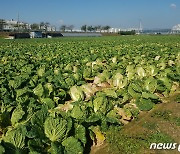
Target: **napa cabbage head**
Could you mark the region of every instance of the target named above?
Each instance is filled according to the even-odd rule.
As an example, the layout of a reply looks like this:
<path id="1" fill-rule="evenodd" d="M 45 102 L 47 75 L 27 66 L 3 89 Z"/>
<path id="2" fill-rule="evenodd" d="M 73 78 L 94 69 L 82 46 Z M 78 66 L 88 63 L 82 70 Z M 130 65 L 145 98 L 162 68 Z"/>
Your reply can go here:
<path id="1" fill-rule="evenodd" d="M 137 73 L 140 78 L 142 78 L 146 76 L 145 69 L 144 71 L 143 67 L 137 67 L 136 70 L 137 68 Z"/>
<path id="2" fill-rule="evenodd" d="M 146 70 L 147 70 L 148 75 L 151 76 L 156 76 L 158 72 L 158 69 L 153 65 L 148 65 Z"/>
<path id="3" fill-rule="evenodd" d="M 119 88 L 124 88 L 127 84 L 127 78 L 122 75 L 121 73 L 118 73 L 114 75 L 113 80 L 113 86 Z"/>
<path id="4" fill-rule="evenodd" d="M 44 126 L 44 131 L 46 136 L 53 142 L 58 141 L 64 138 L 65 136 L 65 135 L 67 128 L 67 121 L 65 119 L 59 118 L 48 117 L 45 121 Z"/>
<path id="5" fill-rule="evenodd" d="M 70 92 L 69 93 L 71 97 L 71 98 L 73 101 L 77 101 L 84 100 L 84 94 L 81 88 L 77 86 L 74 86 L 70 88 Z"/>
<path id="6" fill-rule="evenodd" d="M 135 70 L 133 65 L 128 65 L 126 68 L 126 72 L 128 80 L 130 80 L 134 79 Z"/>

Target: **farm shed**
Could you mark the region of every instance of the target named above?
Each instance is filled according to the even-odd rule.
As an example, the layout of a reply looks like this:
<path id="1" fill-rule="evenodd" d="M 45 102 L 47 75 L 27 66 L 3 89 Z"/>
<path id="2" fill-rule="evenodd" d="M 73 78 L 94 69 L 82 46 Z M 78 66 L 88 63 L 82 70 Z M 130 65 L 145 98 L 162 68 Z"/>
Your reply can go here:
<path id="1" fill-rule="evenodd" d="M 30 34 L 28 33 L 11 33 L 10 35 L 9 33 L 9 38 L 22 39 L 26 38 L 30 38 Z"/>

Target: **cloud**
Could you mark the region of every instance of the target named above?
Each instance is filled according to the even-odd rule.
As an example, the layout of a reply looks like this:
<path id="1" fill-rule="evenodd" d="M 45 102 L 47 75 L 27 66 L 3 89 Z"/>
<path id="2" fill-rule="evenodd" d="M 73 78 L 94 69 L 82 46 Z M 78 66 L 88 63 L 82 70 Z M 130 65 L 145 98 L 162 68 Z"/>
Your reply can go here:
<path id="1" fill-rule="evenodd" d="M 176 4 L 172 3 L 171 5 L 170 3 L 170 7 L 173 9 L 176 9 L 177 5 L 176 7 Z"/>

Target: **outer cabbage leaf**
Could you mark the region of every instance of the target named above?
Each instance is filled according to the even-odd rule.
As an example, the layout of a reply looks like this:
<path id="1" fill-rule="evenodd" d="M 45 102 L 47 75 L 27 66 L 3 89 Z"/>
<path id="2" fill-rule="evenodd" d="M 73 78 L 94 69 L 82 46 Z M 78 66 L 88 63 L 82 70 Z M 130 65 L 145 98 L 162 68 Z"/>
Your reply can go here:
<path id="1" fill-rule="evenodd" d="M 133 98 L 137 98 L 141 96 L 141 94 L 137 92 L 133 89 L 131 85 L 130 84 L 128 88 L 128 92 Z"/>
<path id="2" fill-rule="evenodd" d="M 153 99 L 158 100 L 160 98 L 154 94 L 145 92 L 142 92 L 142 97 L 148 99 Z"/>
<path id="3" fill-rule="evenodd" d="M 83 78 L 86 78 L 84 79 L 89 78 L 90 78 L 92 74 L 92 69 L 89 67 L 85 67 L 87 68 L 84 68 L 83 74 Z"/>
<path id="4" fill-rule="evenodd" d="M 87 123 L 91 123 L 96 122 L 100 120 L 100 116 L 97 114 L 94 113 L 92 114 L 85 120 Z"/>
<path id="5" fill-rule="evenodd" d="M 115 98 L 117 98 L 117 94 L 116 94 L 115 90 L 111 89 L 104 89 L 103 91 L 106 95 L 107 96 Z"/>
<path id="6" fill-rule="evenodd" d="M 142 98 L 141 99 L 137 99 L 136 102 L 137 107 L 142 111 L 148 111 L 152 109 L 154 105 L 154 104 L 150 99 L 146 99 Z"/>
<path id="7" fill-rule="evenodd" d="M 125 111 L 126 109 L 130 111 L 133 117 L 136 118 L 137 117 L 139 113 L 139 109 L 134 105 L 136 104 L 129 104 L 131 103 L 124 105 L 123 109 L 124 107 Z"/>
<path id="8" fill-rule="evenodd" d="M 42 84 L 40 84 L 36 86 L 33 90 L 34 94 L 40 97 L 43 95 L 44 91 Z"/>
<path id="9" fill-rule="evenodd" d="M 119 119 L 122 117 L 118 114 L 117 110 L 113 109 L 115 110 L 111 110 L 111 111 L 107 113 L 107 121 L 111 123 L 120 123 Z"/>
<path id="10" fill-rule="evenodd" d="M 5 149 L 1 144 L 0 146 L 0 153 L 3 154 L 5 153 Z"/>
<path id="11" fill-rule="evenodd" d="M 21 96 L 27 92 L 28 90 L 28 88 L 26 87 L 22 89 L 17 89 L 16 92 L 16 96 L 17 98 Z"/>
<path id="12" fill-rule="evenodd" d="M 96 97 L 93 101 L 94 111 L 98 113 L 98 112 L 103 114 L 104 115 L 108 112 L 113 108 L 112 101 L 108 101 L 107 97 L 105 96 L 100 96 Z"/>
<path id="13" fill-rule="evenodd" d="M 28 140 L 28 144 L 27 142 L 28 145 L 28 149 L 29 147 L 30 153 L 28 154 L 39 154 L 43 153 L 45 148 L 43 142 L 42 144 L 42 140 L 38 138 L 37 140 L 36 138 L 32 140 Z"/>
<path id="14" fill-rule="evenodd" d="M 46 82 L 45 87 L 48 92 L 49 97 L 50 95 L 53 91 L 53 85 L 51 83 L 47 83 Z"/>
<path id="15" fill-rule="evenodd" d="M 42 109 L 38 111 L 33 115 L 31 119 L 32 129 L 28 132 L 28 136 L 31 138 L 36 137 L 41 138 L 45 138 L 44 130 L 43 132 L 42 130 L 44 129 L 44 125 L 45 119 L 46 119 L 48 115 L 48 111 L 47 109 L 43 107 Z"/>
<path id="16" fill-rule="evenodd" d="M 51 117 L 49 117 L 45 120 L 44 127 L 45 133 L 48 138 L 53 142 L 60 140 L 63 138 L 64 138 L 66 132 L 67 122 L 67 121 L 61 118 L 55 118 L 55 119 Z"/>
<path id="17" fill-rule="evenodd" d="M 63 154 L 63 149 L 61 144 L 57 142 L 56 144 L 56 142 L 52 142 L 51 144 L 51 148 L 47 151 L 50 152 L 52 154 Z"/>
<path id="18" fill-rule="evenodd" d="M 142 91 L 142 87 L 137 83 L 132 83 L 131 86 L 132 87 L 134 91 L 141 93 Z"/>
<path id="19" fill-rule="evenodd" d="M 84 126 L 82 125 L 80 125 L 76 123 L 74 124 L 75 130 L 75 138 L 80 140 L 83 144 L 85 147 L 85 145 L 87 141 L 86 136 L 86 130 Z"/>
<path id="20" fill-rule="evenodd" d="M 43 127 L 43 125 L 47 116 L 48 116 L 48 111 L 44 106 L 40 109 L 42 110 L 37 111 L 32 117 L 31 120 L 31 124 L 34 125 L 38 125 L 39 127 Z"/>
<path id="21" fill-rule="evenodd" d="M 81 144 L 77 139 L 73 137 L 70 137 L 66 139 L 62 142 L 62 144 L 65 148 L 66 153 L 65 151 L 65 153 L 70 154 L 83 154 L 83 150 L 84 151 L 82 146 L 81 145 Z"/>
<path id="22" fill-rule="evenodd" d="M 22 149 L 25 145 L 25 142 L 26 128 L 23 126 L 19 127 L 18 127 L 14 129 L 10 130 L 7 131 L 6 134 L 3 139 L 6 143 L 11 143 L 14 147 L 18 149 Z"/>
<path id="23" fill-rule="evenodd" d="M 73 86 L 75 83 L 74 77 L 73 76 L 69 76 L 69 77 L 65 79 L 66 85 L 69 87 Z"/>
<path id="24" fill-rule="evenodd" d="M 164 84 L 168 90 L 170 90 L 172 86 L 172 82 L 166 77 L 160 78 L 161 82 L 162 80 Z"/>
<path id="25" fill-rule="evenodd" d="M 75 105 L 72 110 L 71 112 L 71 116 L 76 119 L 82 119 L 84 115 L 84 114 L 81 108 L 79 107 L 81 106 Z"/>
<path id="26" fill-rule="evenodd" d="M 55 103 L 52 99 L 48 98 L 42 98 L 41 101 L 43 103 L 50 109 L 55 107 Z"/>
<path id="27" fill-rule="evenodd" d="M 17 123 L 19 122 L 19 119 L 20 121 L 25 113 L 22 108 L 23 107 L 19 106 L 17 107 L 16 108 L 13 112 L 11 118 L 11 122 L 13 126 Z"/>
<path id="28" fill-rule="evenodd" d="M 103 97 L 98 97 L 94 99 L 93 102 L 94 108 L 94 112 L 96 112 L 100 110 L 100 109 L 103 105 L 104 103 L 106 106 L 107 102 L 107 99 Z"/>

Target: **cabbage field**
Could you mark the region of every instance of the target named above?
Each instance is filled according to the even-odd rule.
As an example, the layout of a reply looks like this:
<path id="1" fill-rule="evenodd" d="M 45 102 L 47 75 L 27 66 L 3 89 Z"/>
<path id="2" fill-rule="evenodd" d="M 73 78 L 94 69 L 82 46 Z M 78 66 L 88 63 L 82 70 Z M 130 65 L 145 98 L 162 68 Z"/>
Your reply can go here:
<path id="1" fill-rule="evenodd" d="M 140 112 L 147 112 L 154 108 L 156 104 L 163 103 L 163 98 L 167 97 L 171 94 L 179 92 L 180 76 L 180 36 L 120 36 L 116 37 L 85 38 L 87 37 L 76 38 L 38 39 L 10 40 L 0 40 L 0 126 L 0 153 L 17 154 L 40 154 L 44 153 L 59 154 L 63 153 L 68 154 L 76 154 L 87 153 L 87 149 L 92 145 L 97 146 L 103 144 L 106 140 L 106 132 L 111 129 L 120 128 L 137 118 Z"/>

